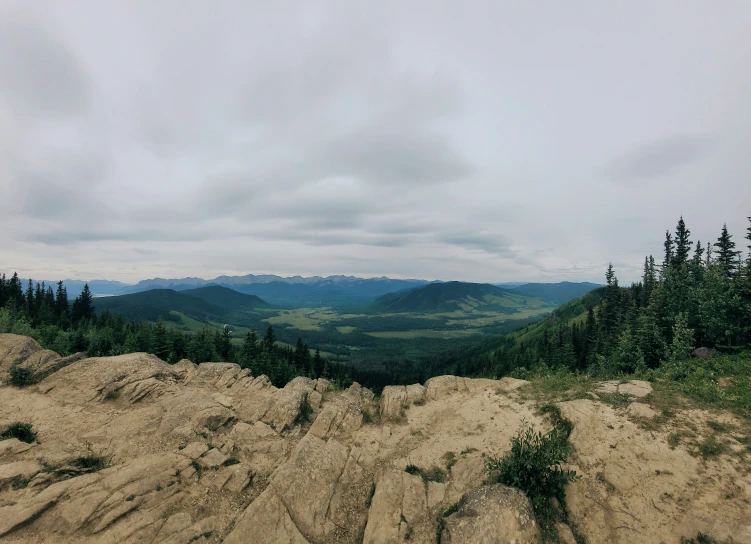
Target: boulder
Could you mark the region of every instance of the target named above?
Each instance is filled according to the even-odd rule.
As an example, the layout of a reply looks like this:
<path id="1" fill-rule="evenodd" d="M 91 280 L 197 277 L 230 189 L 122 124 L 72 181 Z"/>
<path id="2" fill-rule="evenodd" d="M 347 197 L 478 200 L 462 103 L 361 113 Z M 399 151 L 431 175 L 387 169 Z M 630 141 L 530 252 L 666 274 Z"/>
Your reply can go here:
<path id="1" fill-rule="evenodd" d="M 363 544 L 384 544 L 407 540 L 422 540 L 425 532 L 422 522 L 428 521 L 428 498 L 426 485 L 420 477 L 395 468 L 389 468 L 382 471 L 379 475 L 376 482 L 375 493 L 371 502 L 367 523 L 363 539 Z"/>
<path id="2" fill-rule="evenodd" d="M 320 438 L 324 439 L 351 433 L 359 429 L 362 425 L 363 416 L 361 409 L 361 398 L 359 394 L 348 391 L 336 397 L 323 408 L 316 418 L 308 433 Z"/>
<path id="3" fill-rule="evenodd" d="M 610 381 L 599 382 L 596 390 L 598 393 L 611 394 L 624 394 L 638 398 L 642 398 L 652 393 L 653 389 L 649 382 L 641 380 L 631 380 L 625 383 L 621 383 L 616 380 L 608 380 Z"/>
<path id="4" fill-rule="evenodd" d="M 308 382 L 303 382 L 298 377 L 279 391 L 273 404 L 263 416 L 262 421 L 270 425 L 279 432 L 281 432 L 294 426 L 300 416 L 304 406 L 307 404 L 307 397 L 309 392 L 314 388 L 309 386 L 310 379 L 302 378 Z"/>
<path id="5" fill-rule="evenodd" d="M 441 543 L 460 544 L 485 544 L 537 542 L 539 538 L 539 530 L 529 501 L 522 491 L 499 484 L 483 487 L 467 494 L 460 501 L 456 511 L 444 519 L 444 527 L 441 537 Z"/>
<path id="6" fill-rule="evenodd" d="M 692 353 L 693 357 L 698 359 L 703 360 L 707 359 L 713 356 L 714 352 L 712 349 L 704 347 L 700 347 L 695 349 Z"/>
<path id="7" fill-rule="evenodd" d="M 332 389 L 333 389 L 333 384 L 328 380 L 324 378 L 318 378 L 316 382 L 315 390 L 320 393 L 323 394 Z"/>
<path id="8" fill-rule="evenodd" d="M 382 416 L 386 418 L 395 419 L 399 417 L 403 408 L 406 406 L 407 398 L 407 391 L 405 386 L 385 386 L 382 392 L 379 408 Z"/>

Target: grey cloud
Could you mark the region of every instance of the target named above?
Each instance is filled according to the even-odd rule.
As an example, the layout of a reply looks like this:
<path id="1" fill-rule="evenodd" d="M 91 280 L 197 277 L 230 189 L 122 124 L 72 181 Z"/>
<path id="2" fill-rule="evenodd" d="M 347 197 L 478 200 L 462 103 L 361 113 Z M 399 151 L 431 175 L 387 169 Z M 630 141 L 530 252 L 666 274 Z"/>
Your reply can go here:
<path id="1" fill-rule="evenodd" d="M 21 109 L 38 116 L 80 114 L 87 109 L 91 96 L 88 79 L 76 58 L 67 45 L 54 37 L 41 26 L 15 12 L 11 9 L 0 10 L 0 92 L 14 108 Z"/>
<path id="2" fill-rule="evenodd" d="M 611 177 L 621 182 L 642 182 L 666 175 L 700 158 L 709 151 L 711 142 L 704 137 L 689 135 L 675 135 L 646 144 L 630 151 L 608 163 L 606 170 Z"/>
<path id="3" fill-rule="evenodd" d="M 505 236 L 489 233 L 462 231 L 450 232 L 437 235 L 436 238 L 439 242 L 458 246 L 469 249 L 478 250 L 498 255 L 505 255 L 507 256 L 512 254 L 511 243 Z"/>
<path id="4" fill-rule="evenodd" d="M 459 180 L 472 174 L 472 168 L 457 152 L 446 137 L 424 131 L 416 132 L 409 127 L 379 127 L 372 129 L 365 128 L 346 136 L 331 144 L 320 157 L 321 170 L 329 170 L 332 174 L 349 175 L 368 182 L 379 184 L 428 184 Z"/>
<path id="5" fill-rule="evenodd" d="M 45 267 L 131 280 L 150 275 L 211 275 L 258 272 L 300 274 L 350 272 L 495 281 L 555 278 L 599 280 L 608 261 L 641 265 L 644 253 L 660 254 L 661 235 L 682 213 L 696 239 L 714 239 L 725 220 L 732 232 L 745 232 L 745 213 L 732 218 L 726 195 L 734 195 L 735 209 L 751 207 L 743 173 L 750 170 L 747 142 L 751 139 L 747 38 L 751 9 L 741 3 L 719 12 L 710 3 L 654 3 L 640 0 L 580 13 L 557 6 L 541 21 L 538 9 L 524 2 L 434 6 L 427 1 L 366 3 L 331 0 L 300 4 L 226 0 L 220 9 L 199 0 L 39 2 L 0 2 L 0 194 L 0 229 L 9 241 L 10 266 L 31 270 Z M 627 30 L 647 12 L 651 22 L 636 38 Z M 680 173 L 681 192 L 671 183 L 646 183 L 677 178 Z M 624 268 L 624 282 L 640 272 Z"/>

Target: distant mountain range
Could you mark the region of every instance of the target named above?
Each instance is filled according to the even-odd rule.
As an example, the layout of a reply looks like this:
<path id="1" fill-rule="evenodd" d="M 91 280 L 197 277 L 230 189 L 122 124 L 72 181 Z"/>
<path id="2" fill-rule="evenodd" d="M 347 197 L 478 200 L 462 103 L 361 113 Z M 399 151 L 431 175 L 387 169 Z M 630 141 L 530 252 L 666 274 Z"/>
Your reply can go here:
<path id="1" fill-rule="evenodd" d="M 304 277 L 300 276 L 284 277 L 276 275 L 259 275 L 250 274 L 242 276 L 230 276 L 224 275 L 209 279 L 191 277 L 167 279 L 155 278 L 141 281 L 135 284 L 106 280 L 93 280 L 87 283 L 95 297 L 132 294 L 157 289 L 170 289 L 176 291 L 185 291 L 210 286 L 225 287 L 244 294 L 256 296 L 275 307 L 319 307 L 328 306 L 339 307 L 346 306 L 351 307 L 367 305 L 386 294 L 402 292 L 444 282 L 419 279 L 394 279 L 386 277 L 362 278 L 341 275 Z M 510 282 L 494 284 L 464 284 L 469 285 L 487 285 L 560 305 L 567 301 L 582 295 L 600 286 L 592 283 L 531 283 Z M 70 298 L 77 296 L 86 282 L 79 280 L 63 280 Z M 46 281 L 54 287 L 55 282 Z"/>

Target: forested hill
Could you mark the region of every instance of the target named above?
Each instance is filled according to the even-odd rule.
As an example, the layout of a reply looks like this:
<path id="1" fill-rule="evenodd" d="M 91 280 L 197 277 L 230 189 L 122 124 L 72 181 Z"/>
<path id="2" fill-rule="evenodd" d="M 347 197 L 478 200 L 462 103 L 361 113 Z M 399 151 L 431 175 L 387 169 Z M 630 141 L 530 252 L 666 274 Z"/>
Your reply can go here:
<path id="1" fill-rule="evenodd" d="M 556 304 L 562 304 L 573 299 L 580 297 L 602 285 L 586 282 L 577 283 L 564 281 L 559 283 L 531 283 L 522 285 L 512 289 L 514 293 L 519 294 L 524 296 L 535 297 L 548 302 L 552 302 Z"/>
<path id="2" fill-rule="evenodd" d="M 237 291 L 229 288 L 216 285 L 212 285 L 183 291 L 181 293 L 199 298 L 209 303 L 230 309 L 237 310 L 261 308 L 267 308 L 272 305 L 257 296 L 243 293 Z"/>
<path id="3" fill-rule="evenodd" d="M 211 319 L 222 321 L 231 311 L 242 309 L 266 308 L 270 305 L 256 296 L 240 293 L 227 288 L 216 286 L 208 286 L 179 292 L 171 289 L 154 289 L 128 295 L 94 298 L 92 302 L 97 312 L 102 312 L 106 310 L 115 315 L 121 315 L 127 319 L 143 319 L 154 321 L 158 318 L 171 320 L 172 311 L 179 312 L 199 320 Z"/>
<path id="4" fill-rule="evenodd" d="M 443 371 L 471 375 L 501 376 L 518 375 L 548 369 L 567 370 L 605 377 L 633 374 L 646 374 L 664 365 L 680 370 L 695 348 L 704 347 L 732 354 L 751 347 L 751 254 L 739 249 L 725 226 L 714 243 L 691 242 L 689 230 L 681 217 L 674 233 L 666 232 L 662 262 L 658 264 L 652 256 L 645 257 L 642 280 L 627 287 L 621 287 L 611 264 L 605 275 L 606 285 L 562 306 L 540 321 L 447 361 Z M 751 251 L 751 226 L 746 235 Z"/>
<path id="5" fill-rule="evenodd" d="M 460 310 L 467 311 L 471 310 L 510 313 L 514 313 L 523 308 L 535 309 L 554 306 L 539 299 L 518 294 L 513 291 L 504 289 L 488 284 L 454 282 L 436 283 L 402 292 L 388 294 L 378 298 L 373 306 L 377 310 L 390 313 L 423 312 L 450 312 Z"/>

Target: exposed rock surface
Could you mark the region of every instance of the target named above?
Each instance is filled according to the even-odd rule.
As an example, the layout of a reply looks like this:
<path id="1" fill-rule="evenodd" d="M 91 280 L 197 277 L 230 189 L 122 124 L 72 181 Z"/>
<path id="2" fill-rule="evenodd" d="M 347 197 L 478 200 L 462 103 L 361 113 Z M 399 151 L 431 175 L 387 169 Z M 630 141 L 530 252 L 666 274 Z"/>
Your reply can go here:
<path id="1" fill-rule="evenodd" d="M 377 403 L 372 392 L 355 384 L 343 392 L 325 380 L 295 379 L 282 388 L 231 363 L 194 364 L 186 359 L 171 367 L 152 355 L 136 354 L 102 358 L 61 358 L 26 337 L 0 334 L 0 378 L 13 365 L 27 365 L 42 381 L 24 389 L 0 385 L 0 429 L 16 421 L 32 423 L 39 439 L 31 445 L 14 438 L 0 441 L 0 539 L 8 542 L 123 543 L 371 543 L 392 542 L 435 543 L 437 531 L 445 542 L 533 542 L 539 532 L 526 498 L 517 490 L 485 484 L 484 456 L 502 456 L 525 421 L 547 430 L 536 403 L 515 391 L 528 382 L 507 378 L 496 380 L 439 376 L 422 385 L 387 387 Z M 619 409 L 596 399 L 558 403 L 564 415 L 574 422 L 572 467 L 584 477 L 567 488 L 568 514 L 589 542 L 677 543 L 702 532 L 721 542 L 751 543 L 751 475 L 732 453 L 742 454 L 743 443 L 727 446 L 730 453 L 703 461 L 689 445 L 670 439 L 672 428 L 644 424 L 663 417 L 648 382 L 603 382 L 592 389 L 629 396 L 633 402 Z M 689 410 L 678 415 L 697 429 L 707 428 L 707 420 L 717 420 L 741 437 L 743 425 L 728 414 Z M 405 471 L 409 464 L 420 468 L 436 482 Z M 565 543 L 574 540 L 570 529 L 562 524 L 558 533 Z"/>
<path id="2" fill-rule="evenodd" d="M 654 392 L 649 382 L 641 380 L 633 380 L 623 383 L 616 380 L 610 380 L 612 381 L 601 382 L 596 390 L 598 393 L 613 394 L 622 394 L 631 396 L 637 398 L 642 398 Z"/>
<path id="3" fill-rule="evenodd" d="M 460 502 L 457 510 L 445 519 L 445 527 L 440 541 L 452 544 L 473 544 L 516 543 L 536 542 L 539 537 L 539 532 L 530 503 L 526 496 L 519 490 L 498 484 L 483 487 L 465 495 Z"/>

